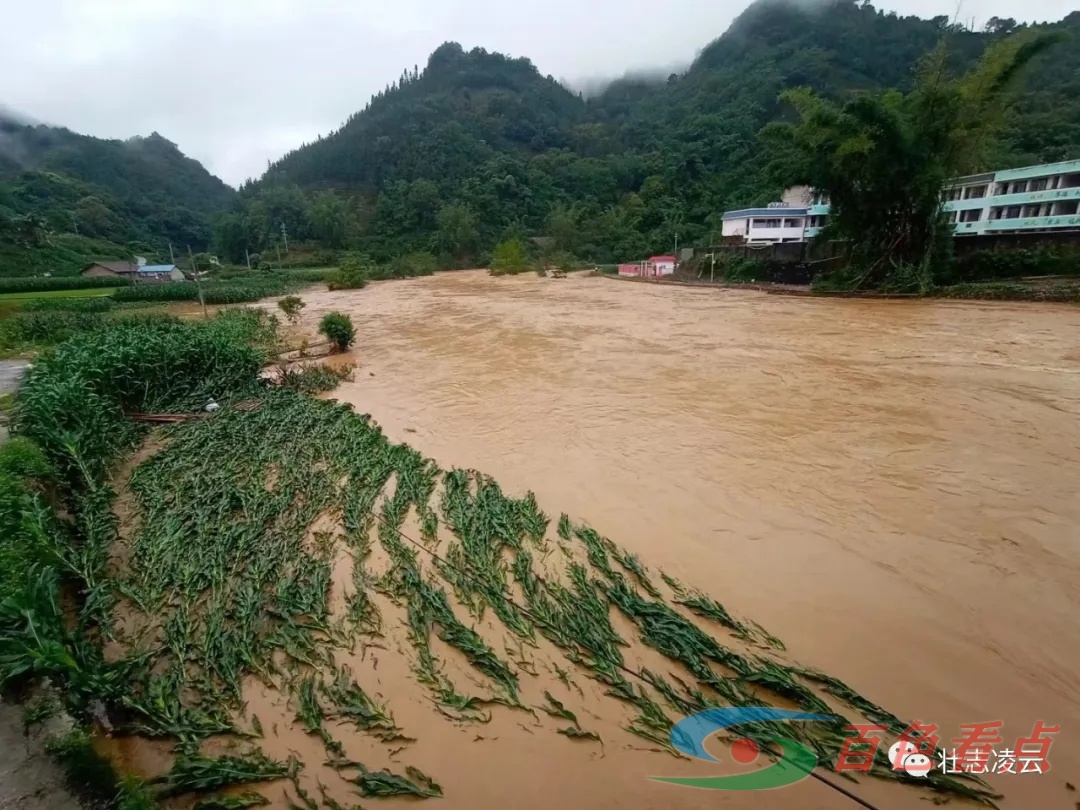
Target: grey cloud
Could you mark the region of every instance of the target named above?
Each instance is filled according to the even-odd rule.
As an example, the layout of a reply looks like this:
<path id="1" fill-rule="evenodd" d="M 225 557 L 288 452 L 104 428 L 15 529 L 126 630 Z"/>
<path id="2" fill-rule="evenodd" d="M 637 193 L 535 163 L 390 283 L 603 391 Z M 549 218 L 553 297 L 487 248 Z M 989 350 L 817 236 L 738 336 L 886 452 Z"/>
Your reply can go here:
<path id="1" fill-rule="evenodd" d="M 698 0 L 550 0 L 545 4 L 525 4 L 503 0 L 397 0 L 390 2 L 323 0 L 44 0 L 17 4 L 9 1 L 0 21 L 0 103 L 28 116 L 101 137 L 124 138 L 157 130 L 229 183 L 237 184 L 264 171 L 268 160 L 332 130 L 405 69 L 424 64 L 429 53 L 446 39 L 531 58 L 538 68 L 578 88 L 600 77 L 617 77 L 634 70 L 665 74 L 689 63 L 699 49 L 721 33 L 748 2 L 703 4 Z M 1013 16 L 1024 19 L 1058 19 L 1072 10 L 1073 0 L 1031 0 L 1023 5 L 1005 0 L 984 0 L 961 17 Z M 925 16 L 954 13 L 955 0 L 897 0 L 876 5 Z"/>

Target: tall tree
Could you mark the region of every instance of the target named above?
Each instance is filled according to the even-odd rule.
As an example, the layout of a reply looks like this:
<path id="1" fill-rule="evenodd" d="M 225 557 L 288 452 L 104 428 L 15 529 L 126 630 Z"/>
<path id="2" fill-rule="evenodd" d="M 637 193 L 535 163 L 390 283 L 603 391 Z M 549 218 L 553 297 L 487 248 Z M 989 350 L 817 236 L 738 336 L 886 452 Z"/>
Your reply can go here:
<path id="1" fill-rule="evenodd" d="M 313 235 L 324 244 L 331 248 L 339 248 L 344 245 L 349 224 L 349 212 L 347 203 L 338 195 L 332 191 L 324 191 L 316 195 L 311 204 L 309 212 Z"/>
<path id="2" fill-rule="evenodd" d="M 230 213 L 219 218 L 214 225 L 213 234 L 213 247 L 222 258 L 231 263 L 238 264 L 245 262 L 249 247 L 247 227 L 242 214 L 236 213 Z"/>
<path id="3" fill-rule="evenodd" d="M 436 238 L 437 248 L 456 259 L 463 258 L 476 250 L 478 237 L 475 218 L 469 208 L 463 205 L 457 204 L 443 207 L 437 215 L 437 231 Z"/>
<path id="4" fill-rule="evenodd" d="M 941 213 L 943 191 L 949 179 L 979 166 L 1013 99 L 1010 93 L 1025 66 L 1036 56 L 1060 40 L 1056 35 L 1032 34 L 1015 36 L 992 45 L 972 70 L 957 80 L 947 75 L 948 52 L 943 44 L 923 61 L 913 90 L 861 96 L 839 105 L 806 88 L 786 92 L 783 97 L 798 111 L 799 123 L 770 125 L 764 134 L 776 147 L 778 173 L 786 184 L 808 184 L 827 193 L 831 202 L 828 236 L 849 242 L 853 287 L 924 289 L 932 285 L 934 269 L 944 259 L 947 231 Z"/>

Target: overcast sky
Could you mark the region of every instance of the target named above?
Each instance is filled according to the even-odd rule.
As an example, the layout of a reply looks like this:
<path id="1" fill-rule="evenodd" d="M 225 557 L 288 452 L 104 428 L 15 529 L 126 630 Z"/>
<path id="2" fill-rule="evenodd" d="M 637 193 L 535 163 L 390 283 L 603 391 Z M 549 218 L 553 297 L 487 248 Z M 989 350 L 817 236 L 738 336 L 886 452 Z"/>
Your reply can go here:
<path id="1" fill-rule="evenodd" d="M 423 66 L 430 52 L 447 39 L 532 59 L 542 72 L 569 81 L 620 75 L 635 68 L 667 68 L 690 62 L 696 51 L 721 34 L 750 0 L 548 0 L 544 3 L 515 0 L 39 0 L 0 0 L 0 105 L 43 121 L 101 137 L 123 138 L 157 131 L 232 185 L 264 172 L 268 160 L 334 129 L 407 67 Z M 964 0 L 961 18 L 976 17 L 979 24 L 996 15 L 1027 21 L 1058 20 L 1076 8 L 1076 0 Z M 926 17 L 955 13 L 957 0 L 877 0 L 876 7 Z"/>

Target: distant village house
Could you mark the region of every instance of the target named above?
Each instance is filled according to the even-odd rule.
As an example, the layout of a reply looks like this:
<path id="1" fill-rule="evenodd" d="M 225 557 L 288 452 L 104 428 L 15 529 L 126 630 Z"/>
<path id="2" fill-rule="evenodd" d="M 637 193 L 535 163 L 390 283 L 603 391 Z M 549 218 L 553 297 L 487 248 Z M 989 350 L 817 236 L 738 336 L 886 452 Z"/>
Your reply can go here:
<path id="1" fill-rule="evenodd" d="M 175 264 L 161 265 L 148 265 L 124 261 L 114 262 L 94 262 L 86 265 L 80 274 L 85 277 L 114 277 L 131 280 L 137 283 L 146 282 L 185 281 L 185 275 Z"/>
<path id="2" fill-rule="evenodd" d="M 138 270 L 138 265 L 132 262 L 94 262 L 85 266 L 80 274 L 85 277 L 107 277 L 116 276 L 126 278 L 132 278 Z"/>
<path id="3" fill-rule="evenodd" d="M 184 274 L 176 265 L 169 264 L 167 265 L 147 265 L 139 267 L 136 277 L 136 281 L 184 281 L 186 278 Z"/>

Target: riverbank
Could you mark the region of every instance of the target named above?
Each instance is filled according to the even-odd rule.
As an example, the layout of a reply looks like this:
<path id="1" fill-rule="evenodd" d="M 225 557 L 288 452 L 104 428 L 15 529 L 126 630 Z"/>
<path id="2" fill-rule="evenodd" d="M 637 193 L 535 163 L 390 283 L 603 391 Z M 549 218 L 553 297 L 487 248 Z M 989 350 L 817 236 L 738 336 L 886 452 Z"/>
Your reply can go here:
<path id="1" fill-rule="evenodd" d="M 73 810 L 82 806 L 79 801 L 67 788 L 64 772 L 45 750 L 44 741 L 39 735 L 27 736 L 23 727 L 23 709 L 19 706 L 0 702 L 0 769 L 0 810 Z"/>
<path id="2" fill-rule="evenodd" d="M 887 293 L 872 291 L 818 290 L 809 285 L 715 281 L 692 279 L 627 277 L 610 274 L 595 274 L 600 277 L 640 283 L 699 288 L 734 289 L 764 292 L 768 294 L 825 298 L 868 299 L 904 299 L 935 298 L 961 300 L 1022 301 L 1053 303 L 1080 303 L 1080 282 L 1066 278 L 1035 277 L 1017 279 L 1014 283 L 990 282 L 954 285 L 939 288 L 927 295 L 912 293 Z"/>

